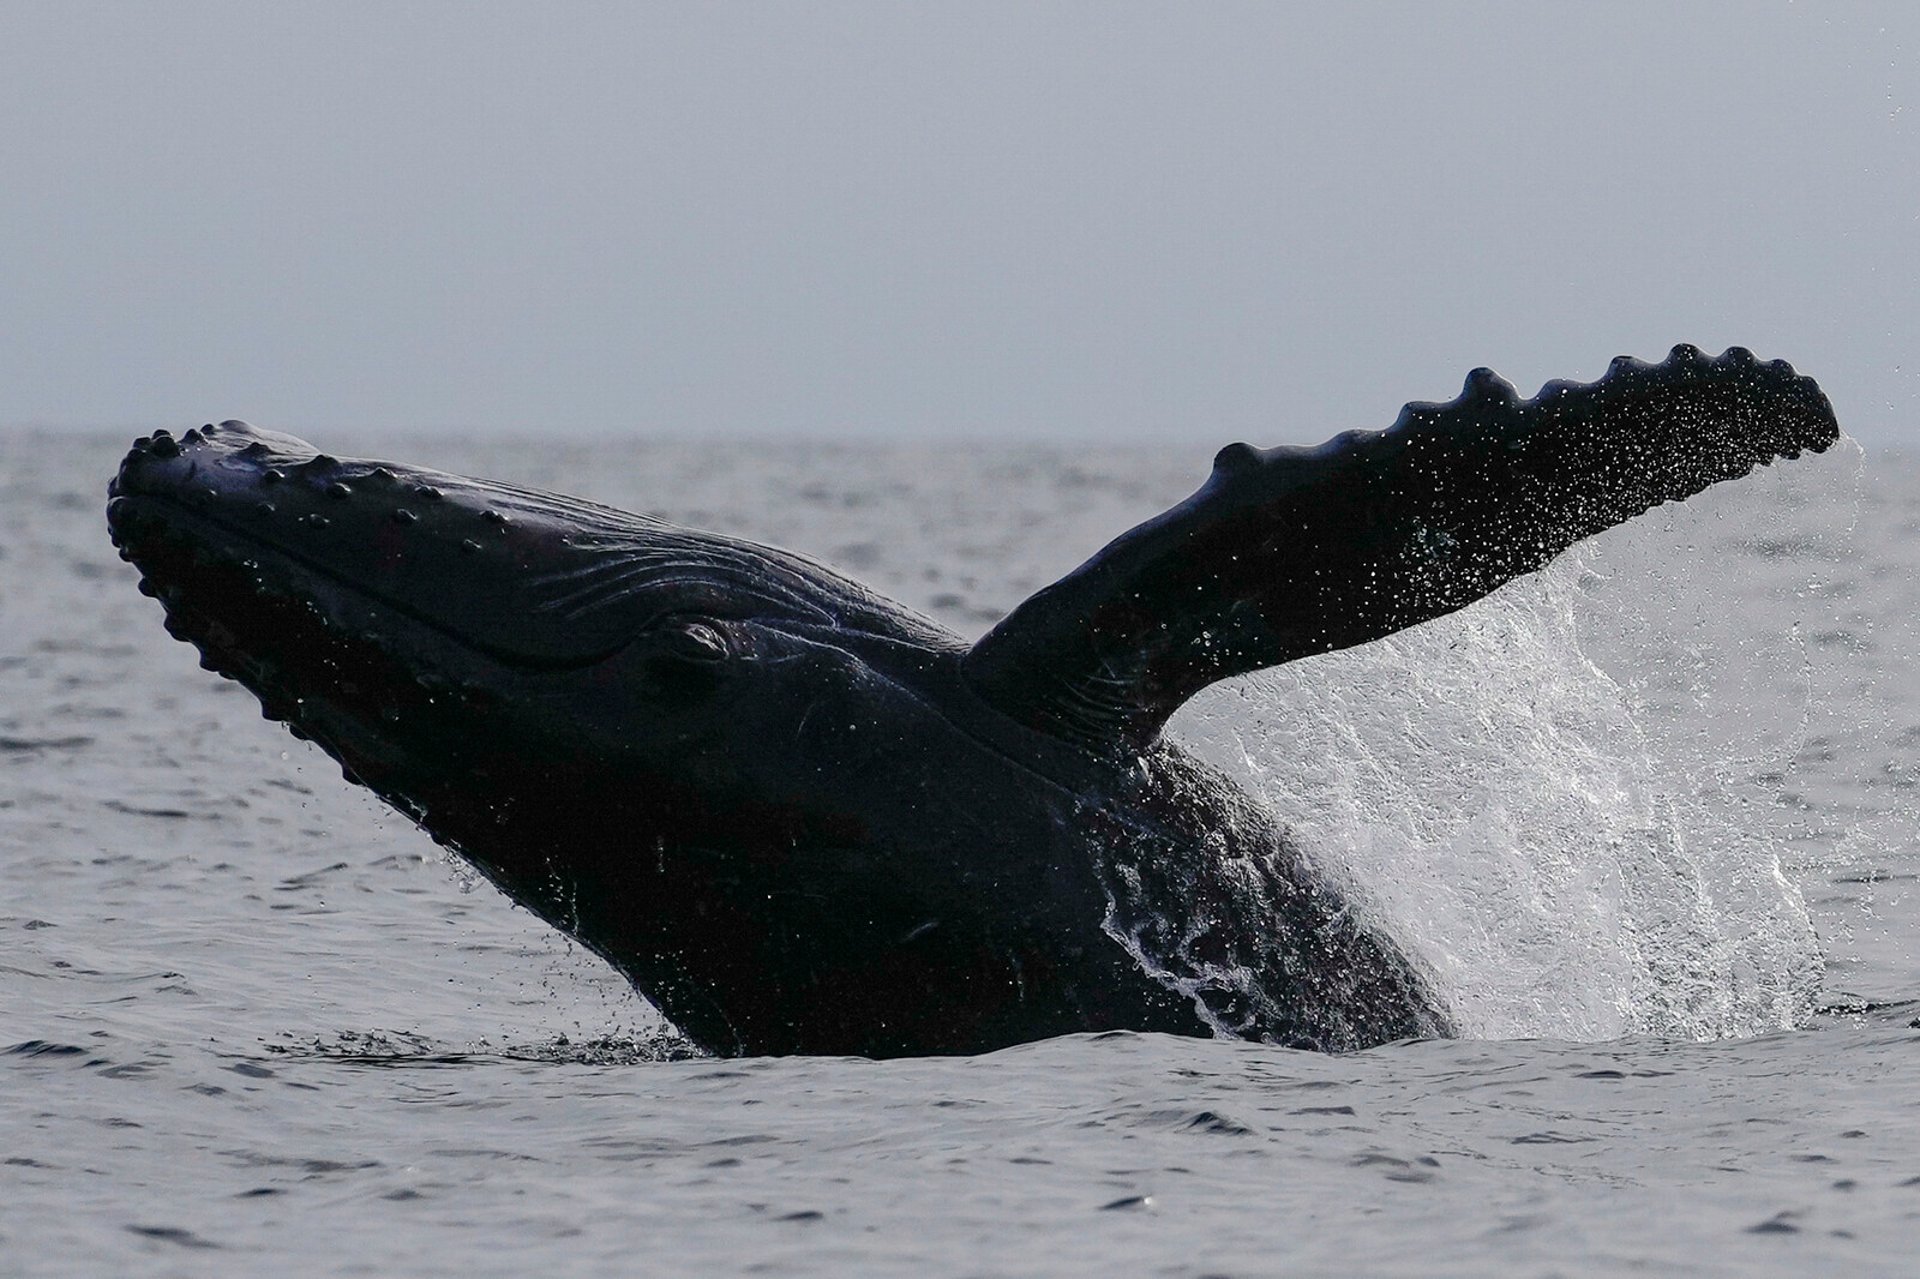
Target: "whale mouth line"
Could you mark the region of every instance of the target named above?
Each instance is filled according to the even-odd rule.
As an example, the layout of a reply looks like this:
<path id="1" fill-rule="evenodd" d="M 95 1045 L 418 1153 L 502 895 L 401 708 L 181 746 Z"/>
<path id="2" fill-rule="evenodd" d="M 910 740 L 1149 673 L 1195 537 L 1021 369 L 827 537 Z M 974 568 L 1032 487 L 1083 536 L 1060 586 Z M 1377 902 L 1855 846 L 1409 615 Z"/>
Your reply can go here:
<path id="1" fill-rule="evenodd" d="M 143 579 L 162 591 L 162 603 L 172 612 L 176 606 L 165 598 L 164 589 L 175 584 L 155 581 L 153 571 L 141 563 L 132 545 L 141 540 L 141 532 L 124 526 L 131 520 L 148 520 L 157 526 L 156 538 L 182 544 L 194 557 L 211 555 L 227 560 L 231 567 L 251 572 L 260 591 L 315 605 L 323 624 L 341 630 L 313 592 L 292 591 L 274 583 L 258 568 L 246 568 L 256 551 L 270 554 L 319 581 L 417 625 L 475 655 L 513 670 L 555 673 L 588 668 L 612 657 L 633 643 L 630 635 L 611 645 L 563 658 L 534 656 L 480 640 L 415 607 L 349 577 L 304 554 L 199 508 L 172 493 L 145 489 L 117 494 L 107 507 L 114 543 L 133 557 Z M 223 541 L 195 537 L 182 523 L 215 531 Z"/>

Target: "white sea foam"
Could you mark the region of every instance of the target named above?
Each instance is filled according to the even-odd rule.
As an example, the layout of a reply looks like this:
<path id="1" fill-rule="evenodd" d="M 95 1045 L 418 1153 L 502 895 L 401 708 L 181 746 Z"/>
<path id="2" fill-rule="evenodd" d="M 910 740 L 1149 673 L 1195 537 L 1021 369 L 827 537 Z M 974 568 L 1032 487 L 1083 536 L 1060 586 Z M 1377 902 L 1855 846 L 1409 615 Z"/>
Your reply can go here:
<path id="1" fill-rule="evenodd" d="M 1638 1032 L 1706 1039 L 1796 1025 L 1812 1013 L 1823 972 L 1811 915 L 1785 864 L 1793 829 L 1778 796 L 1823 678 L 1799 631 L 1818 615 L 1806 599 L 1754 598 L 1754 581 L 1728 570 L 1783 545 L 1821 568 L 1843 555 L 1856 453 L 1790 477 L 1775 472 L 1611 533 L 1471 608 L 1377 643 L 1241 678 L 1203 693 L 1177 715 L 1171 731 L 1267 800 L 1304 850 L 1432 968 L 1466 1034 L 1604 1040 Z M 1805 521 L 1808 487 L 1827 496 L 1816 525 Z"/>

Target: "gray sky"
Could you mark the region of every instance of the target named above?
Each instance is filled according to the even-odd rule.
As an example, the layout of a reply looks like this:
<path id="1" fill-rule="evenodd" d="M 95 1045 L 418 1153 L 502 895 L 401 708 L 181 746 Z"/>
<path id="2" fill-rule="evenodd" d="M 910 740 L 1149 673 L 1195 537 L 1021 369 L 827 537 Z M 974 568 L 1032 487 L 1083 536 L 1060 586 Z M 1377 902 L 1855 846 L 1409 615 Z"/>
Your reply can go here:
<path id="1" fill-rule="evenodd" d="M 1821 378 L 1851 432 L 1873 444 L 1920 442 L 1920 6 L 1748 0 L 1731 4 L 771 4 L 97 3 L 0 0 L 0 423 L 157 425 L 234 416 L 297 432 L 331 427 L 1147 440 L 1297 442 L 1390 422 L 1402 400 L 1451 397 L 1468 368 L 1489 363 L 1529 392 L 1549 377 L 1595 377 L 1615 353 L 1657 356 L 1675 341 L 1747 345 Z"/>

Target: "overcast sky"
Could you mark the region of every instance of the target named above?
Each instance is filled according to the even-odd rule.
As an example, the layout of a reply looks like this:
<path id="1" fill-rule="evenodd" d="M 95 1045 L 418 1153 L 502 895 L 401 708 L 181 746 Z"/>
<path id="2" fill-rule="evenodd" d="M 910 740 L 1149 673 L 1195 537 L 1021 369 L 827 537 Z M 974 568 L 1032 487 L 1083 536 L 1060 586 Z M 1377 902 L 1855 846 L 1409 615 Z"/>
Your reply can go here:
<path id="1" fill-rule="evenodd" d="M 0 0 L 0 423 L 148 426 L 238 416 L 272 427 L 860 436 L 1299 442 L 1390 422 L 1402 400 L 1451 397 L 1468 368 L 1488 363 L 1530 392 L 1550 376 L 1596 377 L 1613 354 L 1740 343 L 1820 377 L 1852 433 L 1871 443 L 1920 443 L 1920 3 L 1277 4 L 773 4 L 95 3 Z"/>

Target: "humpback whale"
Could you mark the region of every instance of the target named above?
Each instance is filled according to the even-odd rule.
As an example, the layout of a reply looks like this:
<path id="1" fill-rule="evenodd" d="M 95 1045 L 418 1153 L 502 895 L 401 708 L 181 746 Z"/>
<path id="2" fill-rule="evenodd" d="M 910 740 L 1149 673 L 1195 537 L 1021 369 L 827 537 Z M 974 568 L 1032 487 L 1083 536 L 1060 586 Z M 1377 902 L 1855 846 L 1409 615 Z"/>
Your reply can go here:
<path id="1" fill-rule="evenodd" d="M 263 707 L 521 904 L 608 961 L 692 1041 L 715 1054 L 966 1054 L 1069 1032 L 1115 1029 L 1240 1037 L 1332 1052 L 1452 1030 L 1426 970 L 1310 867 L 1264 807 L 1161 734 L 1169 715 L 1200 688 L 1237 674 L 1367 642 L 1461 608 L 1600 530 L 1778 459 L 1824 449 L 1839 435 L 1827 397 L 1785 363 L 1679 346 L 1657 364 L 1621 357 L 1594 383 L 1551 382 L 1530 400 L 1485 368 L 1449 403 L 1411 403 L 1387 430 L 1347 432 L 1317 447 L 1225 447 L 1193 496 L 1130 530 L 971 642 L 803 556 L 550 493 L 387 462 L 330 457 L 295 438 L 232 421 L 136 440 L 109 487 L 108 528 L 174 636 L 198 646 L 203 667 L 246 685 Z"/>

